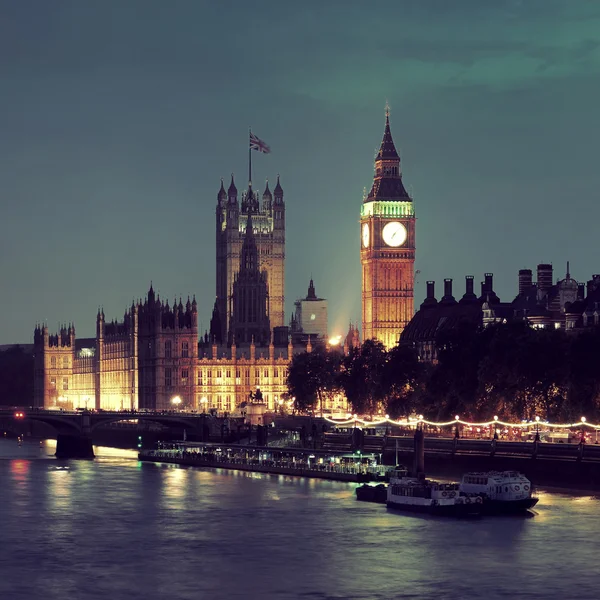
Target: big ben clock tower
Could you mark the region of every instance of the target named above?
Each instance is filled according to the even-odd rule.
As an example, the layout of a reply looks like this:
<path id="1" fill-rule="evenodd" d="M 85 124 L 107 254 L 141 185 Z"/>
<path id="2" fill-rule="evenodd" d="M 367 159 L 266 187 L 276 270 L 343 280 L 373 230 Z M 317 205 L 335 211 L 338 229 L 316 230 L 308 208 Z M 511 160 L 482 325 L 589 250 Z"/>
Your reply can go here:
<path id="1" fill-rule="evenodd" d="M 392 138 L 389 122 L 389 108 L 386 107 L 386 121 L 382 143 L 375 160 L 375 172 L 373 184 L 361 207 L 360 232 L 362 276 L 362 324 L 363 340 L 376 339 L 381 341 L 388 349 L 396 345 L 403 330 L 413 316 L 414 294 L 415 226 L 414 205 L 403 185 L 399 157 Z"/>

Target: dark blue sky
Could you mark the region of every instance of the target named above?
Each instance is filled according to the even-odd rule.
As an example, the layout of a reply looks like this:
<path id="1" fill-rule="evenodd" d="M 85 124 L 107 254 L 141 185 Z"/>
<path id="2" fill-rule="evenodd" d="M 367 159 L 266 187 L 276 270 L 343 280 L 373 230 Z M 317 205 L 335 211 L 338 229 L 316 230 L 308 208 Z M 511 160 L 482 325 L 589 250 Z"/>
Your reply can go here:
<path id="1" fill-rule="evenodd" d="M 359 213 L 363 189 L 371 185 L 374 153 L 383 132 L 385 100 L 391 104 L 392 132 L 401 155 L 405 185 L 415 198 L 417 217 L 417 306 L 423 298 L 426 279 L 455 278 L 455 293 L 462 294 L 465 274 L 495 273 L 495 287 L 502 300 L 514 297 L 518 270 L 548 260 L 562 277 L 568 259 L 575 279 L 585 280 L 600 269 L 597 252 L 600 176 L 597 160 L 600 135 L 600 4 L 585 0 L 427 0 L 284 2 L 121 0 L 0 0 L 0 280 L 1 284 L 0 343 L 30 342 L 35 321 L 47 321 L 52 330 L 61 322 L 75 321 L 78 336 L 93 335 L 98 304 L 110 320 L 147 291 L 151 279 L 163 297 L 197 295 L 202 326 L 207 328 L 215 292 L 214 210 L 220 177 L 235 172 L 239 190 L 246 186 L 248 125 L 272 147 L 272 155 L 254 155 L 256 183 L 280 173 L 287 206 L 286 305 L 290 314 L 294 299 L 305 294 L 311 272 L 319 295 L 329 298 L 330 329 L 339 330 L 360 317 Z"/>

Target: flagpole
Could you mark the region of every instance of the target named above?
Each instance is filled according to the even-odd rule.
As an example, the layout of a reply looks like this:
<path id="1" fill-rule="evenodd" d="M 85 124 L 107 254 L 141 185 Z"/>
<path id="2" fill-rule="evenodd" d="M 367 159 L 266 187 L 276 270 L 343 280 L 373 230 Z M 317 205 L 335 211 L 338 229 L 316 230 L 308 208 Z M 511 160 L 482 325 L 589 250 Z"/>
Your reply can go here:
<path id="1" fill-rule="evenodd" d="M 250 185 L 252 180 L 251 165 L 251 151 L 252 149 L 250 145 L 250 141 L 251 127 L 249 127 L 249 183 Z"/>

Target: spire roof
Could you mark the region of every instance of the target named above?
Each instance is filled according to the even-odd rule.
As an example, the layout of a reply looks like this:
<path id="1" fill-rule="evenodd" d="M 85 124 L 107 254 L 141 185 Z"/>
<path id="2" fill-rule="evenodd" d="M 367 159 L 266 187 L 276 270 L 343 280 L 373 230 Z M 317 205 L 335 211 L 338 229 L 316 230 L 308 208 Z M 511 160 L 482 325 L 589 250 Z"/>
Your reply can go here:
<path id="1" fill-rule="evenodd" d="M 280 177 L 278 173 L 277 178 L 277 183 L 274 189 L 274 193 L 276 196 L 283 195 L 283 190 L 280 184 Z"/>
<path id="2" fill-rule="evenodd" d="M 273 197 L 269 188 L 268 179 L 266 181 L 266 186 L 265 190 L 263 194 L 263 197 Z"/>
<path id="3" fill-rule="evenodd" d="M 221 182 L 220 187 L 218 194 L 218 198 L 224 198 L 228 195 L 227 194 L 224 188 L 223 178 L 221 178 Z"/>
<path id="4" fill-rule="evenodd" d="M 391 133 L 389 119 L 389 106 L 386 106 L 386 116 L 384 133 L 382 141 L 376 160 L 388 159 L 391 160 L 399 160 L 399 156 L 395 147 Z"/>
<path id="5" fill-rule="evenodd" d="M 400 158 L 396 150 L 391 134 L 389 119 L 389 107 L 386 107 L 386 118 L 383 139 L 378 153 L 375 160 L 375 174 L 372 188 L 364 200 L 364 202 L 370 202 L 374 200 L 395 201 L 409 201 L 411 200 L 403 185 L 400 167 Z"/>
<path id="6" fill-rule="evenodd" d="M 237 189 L 234 183 L 234 176 L 232 172 L 231 177 L 231 181 L 230 185 L 228 189 L 228 194 L 231 195 L 237 195 Z"/>
<path id="7" fill-rule="evenodd" d="M 252 211 L 249 209 L 244 239 L 241 252 L 240 271 L 245 270 L 258 270 L 258 252 L 255 238 L 253 230 L 252 215 Z"/>

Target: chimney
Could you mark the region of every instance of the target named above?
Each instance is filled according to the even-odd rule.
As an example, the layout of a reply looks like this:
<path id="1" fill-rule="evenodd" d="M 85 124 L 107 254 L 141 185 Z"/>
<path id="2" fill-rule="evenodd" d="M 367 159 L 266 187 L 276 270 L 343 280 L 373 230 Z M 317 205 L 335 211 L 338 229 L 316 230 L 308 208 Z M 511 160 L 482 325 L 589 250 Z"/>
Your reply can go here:
<path id="1" fill-rule="evenodd" d="M 584 283 L 578 283 L 578 288 L 577 299 L 579 300 L 583 300 L 585 297 L 585 287 L 586 287 Z"/>
<path id="2" fill-rule="evenodd" d="M 452 294 L 452 279 L 447 277 L 444 281 L 444 295 L 442 298 L 441 302 L 446 303 L 454 304 L 455 300 Z"/>
<path id="3" fill-rule="evenodd" d="M 454 281 L 450 278 L 446 278 L 445 280 L 444 278 L 444 298 L 451 297 L 452 297 L 452 281 Z"/>
<path id="4" fill-rule="evenodd" d="M 465 293 L 461 299 L 459 303 L 463 304 L 476 301 L 477 297 L 474 292 L 474 276 L 465 276 Z"/>
<path id="5" fill-rule="evenodd" d="M 538 294 L 545 296 L 551 287 L 553 282 L 553 268 L 551 264 L 539 264 L 537 267 L 537 276 Z"/>
<path id="6" fill-rule="evenodd" d="M 485 292 L 491 294 L 493 291 L 493 273 L 485 273 L 484 278 L 485 276 Z"/>
<path id="7" fill-rule="evenodd" d="M 427 294 L 426 298 L 421 305 L 421 308 L 425 308 L 431 306 L 437 305 L 437 301 L 435 297 L 435 290 L 434 292 L 435 282 L 433 281 L 426 281 L 427 289 Z"/>
<path id="8" fill-rule="evenodd" d="M 465 279 L 466 289 L 465 296 L 474 296 L 474 277 L 472 276 L 466 276 Z"/>
<path id="9" fill-rule="evenodd" d="M 435 281 L 428 281 L 426 282 L 427 288 L 427 297 L 426 295 L 427 300 L 431 300 L 431 299 L 435 300 L 435 294 L 434 290 L 435 286 Z"/>
<path id="10" fill-rule="evenodd" d="M 531 269 L 520 269 L 518 276 L 518 294 L 521 295 L 525 294 L 527 290 L 531 288 L 533 284 L 532 273 Z"/>

